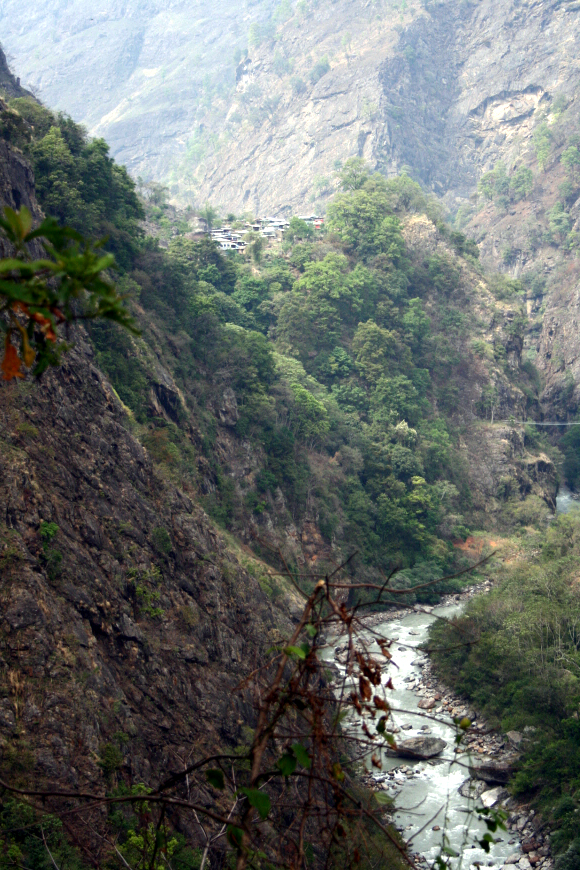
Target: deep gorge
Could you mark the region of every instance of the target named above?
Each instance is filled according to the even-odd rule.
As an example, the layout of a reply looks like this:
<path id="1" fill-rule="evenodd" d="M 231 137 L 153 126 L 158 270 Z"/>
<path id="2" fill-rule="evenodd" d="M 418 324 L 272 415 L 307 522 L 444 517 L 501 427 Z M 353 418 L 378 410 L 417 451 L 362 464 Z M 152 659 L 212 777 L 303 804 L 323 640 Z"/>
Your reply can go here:
<path id="1" fill-rule="evenodd" d="M 253 56 L 235 81 L 224 54 L 197 89 L 175 97 L 175 72 L 164 71 L 165 122 L 138 91 L 125 119 L 109 90 L 107 123 L 91 90 L 93 129 L 113 131 L 114 153 L 148 174 L 137 181 L 77 121 L 44 105 L 0 62 L 0 200 L 13 210 L 28 209 L 36 226 L 45 214 L 104 244 L 115 259 L 114 282 L 137 329 L 132 333 L 101 317 L 59 331 L 73 346 L 37 380 L 30 374 L 22 331 L 29 308 L 2 306 L 5 376 L 0 388 L 1 776 L 10 786 L 100 792 L 135 807 L 139 788 L 156 789 L 169 775 L 185 789 L 187 766 L 195 756 L 247 752 L 256 728 L 256 692 L 243 681 L 278 651 L 299 669 L 317 645 L 318 629 L 284 652 L 318 580 L 346 562 L 344 605 L 379 610 L 399 602 L 430 606 L 484 577 L 495 589 L 440 633 L 441 645 L 462 650 L 433 660 L 462 703 L 484 713 L 498 735 L 530 724 L 538 730 L 513 770 L 509 788 L 551 831 L 552 854 L 529 852 L 541 869 L 574 870 L 578 847 L 574 813 L 578 810 L 576 586 L 579 526 L 575 513 L 554 518 L 558 497 L 580 485 L 577 428 L 563 435 L 533 422 L 575 423 L 578 397 L 577 315 L 578 121 L 573 57 L 578 16 L 572 4 L 378 5 L 367 19 L 355 3 L 258 4 L 252 30 L 234 27 L 236 51 L 249 47 Z M 211 847 L 199 820 L 171 807 L 161 857 L 147 811 L 74 816 L 64 798 L 50 824 L 58 866 L 219 868 L 248 851 L 226 824 Z M 49 847 L 39 850 L 30 807 L 7 790 L 0 801 L 2 862 L 28 870 L 50 867 Z M 214 219 L 243 229 L 248 216 L 276 208 L 292 219 L 284 235 L 269 243 L 252 234 L 245 252 L 220 252 L 204 231 Z M 130 13 L 105 11 L 97 27 L 120 20 L 118 81 L 136 81 L 153 36 L 131 36 Z M 222 818 L 248 804 L 264 820 L 259 794 L 239 792 L 227 810 L 219 773 L 187 783 L 187 798 Z M 398 866 L 402 859 L 395 833 L 384 847 L 367 838 L 366 866 Z M 176 158 L 175 115 L 185 131 L 184 113 L 194 113 L 196 133 Z M 40 12 L 25 41 L 29 74 L 42 55 L 30 47 L 47 25 Z M 23 44 L 16 9 L 1 17 L 12 51 Z M 306 758 L 288 744 L 276 770 L 307 770 Z M 273 787 L 261 837 L 283 828 Z M 498 557 L 474 575 L 457 575 L 497 543 Z M 361 861 L 359 847 L 332 857 L 330 866 L 353 866 Z M 42 315 L 30 325 L 29 340 L 51 334 Z M 324 211 L 323 230 L 295 216 Z M 76 36 L 68 31 L 56 65 L 64 63 Z M 398 567 L 382 602 L 372 592 Z M 79 46 L 96 25 L 78 22 Z M 263 852 L 252 866 L 270 867 L 273 853 Z M 307 860 L 317 866 L 324 854 L 315 849 Z M 2 238 L 3 258 L 15 250 Z"/>

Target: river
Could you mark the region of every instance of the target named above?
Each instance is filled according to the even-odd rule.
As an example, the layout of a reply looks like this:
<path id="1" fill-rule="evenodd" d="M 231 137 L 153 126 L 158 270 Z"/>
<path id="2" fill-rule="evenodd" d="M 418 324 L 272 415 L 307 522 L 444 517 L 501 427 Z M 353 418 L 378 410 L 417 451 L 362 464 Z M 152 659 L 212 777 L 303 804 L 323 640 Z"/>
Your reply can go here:
<path id="1" fill-rule="evenodd" d="M 424 726 L 429 728 L 428 736 L 440 737 L 448 743 L 440 757 L 425 762 L 382 756 L 382 771 L 373 771 L 376 786 L 397 799 L 394 821 L 407 842 L 411 839 L 410 852 L 420 854 L 430 865 L 440 852 L 443 830 L 447 833 L 451 847 L 461 855 L 465 869 L 476 863 L 498 869 L 521 847 L 511 832 L 498 831 L 494 836 L 499 840 L 492 845 L 489 855 L 472 843 L 486 832 L 485 825 L 466 812 L 469 800 L 459 794 L 459 787 L 468 779 L 467 758 L 464 754 L 459 764 L 454 757 L 455 730 L 446 723 L 451 721 L 448 713 L 430 714 L 435 718 L 425 718 L 425 712 L 417 708 L 422 696 L 412 690 L 412 678 L 420 683 L 425 656 L 417 648 L 427 640 L 429 627 L 438 615 L 448 617 L 458 612 L 460 604 L 434 608 L 433 613 L 415 612 L 375 625 L 372 630 L 386 638 L 397 639 L 393 646 L 393 664 L 385 678 L 392 677 L 395 690 L 387 692 L 391 707 L 410 712 L 393 714 L 394 724 L 401 729 L 398 739 L 425 735 Z M 371 652 L 380 652 L 376 644 L 370 646 Z M 458 858 L 452 863 L 457 867 L 460 862 Z M 367 640 L 372 641 L 372 635 L 366 634 Z"/>
<path id="2" fill-rule="evenodd" d="M 452 861 L 453 867 L 475 868 L 480 866 L 500 869 L 510 857 L 509 866 L 514 870 L 521 870 L 511 865 L 522 855 L 521 844 L 512 831 L 498 831 L 488 854 L 473 843 L 486 832 L 485 824 L 477 821 L 473 812 L 467 813 L 468 805 L 481 805 L 477 798 L 469 800 L 459 793 L 459 789 L 468 778 L 467 758 L 464 754 L 459 761 L 454 757 L 455 730 L 449 723 L 449 714 L 435 713 L 434 718 L 425 718 L 425 714 L 417 705 L 422 696 L 412 689 L 422 684 L 422 667 L 426 660 L 419 648 L 427 641 L 429 628 L 437 616 L 450 617 L 458 612 L 462 603 L 434 608 L 432 613 L 412 612 L 373 626 L 373 632 L 396 641 L 392 648 L 394 664 L 385 678 L 392 677 L 395 690 L 387 694 L 392 707 L 407 711 L 394 714 L 394 723 L 399 729 L 398 740 L 425 735 L 425 726 L 429 727 L 428 736 L 442 738 L 448 744 L 440 757 L 427 761 L 418 761 L 382 756 L 382 768 L 379 772 L 369 766 L 377 790 L 383 789 L 395 799 L 394 821 L 410 847 L 409 852 L 419 854 L 430 866 L 440 852 L 443 832 L 447 835 L 450 845 L 460 856 Z M 556 500 L 556 514 L 563 514 L 580 506 L 580 496 L 561 485 Z M 330 647 L 325 657 L 333 660 L 335 648 L 344 644 L 344 639 L 337 639 L 336 644 Z M 372 633 L 365 634 L 371 652 L 380 653 L 378 645 L 372 643 Z"/>
<path id="3" fill-rule="evenodd" d="M 556 499 L 556 514 L 564 513 L 563 514 L 567 513 L 574 508 L 580 508 L 580 495 L 573 493 L 564 485 L 559 487 L 558 493 Z"/>

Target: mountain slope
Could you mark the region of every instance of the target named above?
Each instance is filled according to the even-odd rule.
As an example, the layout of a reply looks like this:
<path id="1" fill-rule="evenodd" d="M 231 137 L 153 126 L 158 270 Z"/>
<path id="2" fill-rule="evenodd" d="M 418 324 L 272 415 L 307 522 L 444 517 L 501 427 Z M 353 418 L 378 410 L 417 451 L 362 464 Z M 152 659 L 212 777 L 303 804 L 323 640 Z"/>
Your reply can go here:
<path id="1" fill-rule="evenodd" d="M 476 244 L 441 222 L 438 206 L 405 174 L 387 181 L 355 161 L 343 167 L 340 193 L 329 203 L 325 235 L 297 220 L 284 243 L 265 250 L 254 239 L 251 256 L 223 257 L 210 239 L 196 239 L 176 220 L 167 251 L 142 233 L 143 208 L 125 171 L 110 160 L 105 143 L 90 141 L 74 123 L 21 96 L 1 105 L 2 197 L 14 207 L 25 202 L 39 218 L 27 156 L 33 162 L 40 201 L 80 229 L 103 232 L 119 257 L 117 280 L 142 333 L 135 337 L 100 322 L 72 335 L 75 348 L 43 381 L 5 384 L 0 392 L 1 550 L 2 769 L 8 777 L 126 792 L 185 768 L 192 753 L 240 747 L 253 723 L 251 697 L 231 691 L 287 632 L 298 605 L 272 567 L 283 561 L 314 577 L 358 549 L 352 576 L 378 581 L 398 562 L 407 568 L 394 581 L 437 579 L 461 560 L 453 543 L 467 535 L 467 524 L 518 528 L 547 523 L 557 490 L 554 464 L 533 432 L 518 430 L 508 419 L 538 412 L 536 371 L 522 362 L 526 310 L 519 288 L 500 276 L 484 276 Z M 71 829 L 95 865 L 102 855 L 105 817 L 88 831 Z M 205 807 L 214 800 L 204 782 L 196 788 Z M 112 819 L 123 831 L 123 847 L 131 839 L 126 818 Z M 430 596 L 456 587 L 446 584 L 419 594 Z M 201 507 L 237 537 L 219 531 Z M 201 842 L 195 826 L 187 830 L 191 842 Z M 187 824 L 177 816 L 171 824 L 183 831 Z"/>
<path id="2" fill-rule="evenodd" d="M 511 163 L 528 141 L 539 115 L 560 94 L 574 94 L 578 84 L 577 56 L 580 30 L 574 4 L 542 1 L 518 3 L 489 0 L 475 4 L 403 4 L 352 2 L 257 3 L 242 8 L 224 3 L 215 11 L 200 2 L 193 9 L 176 2 L 170 6 L 105 3 L 98 14 L 82 0 L 74 4 L 35 9 L 33 22 L 23 20 L 24 11 L 15 2 L 4 3 L 2 22 L 5 43 L 25 81 L 41 88 L 44 98 L 107 138 L 115 154 L 136 174 L 171 181 L 174 192 L 198 203 L 211 199 L 232 212 L 247 208 L 268 212 L 290 205 L 306 210 L 311 196 L 322 203 L 332 188 L 335 162 L 360 153 L 387 173 L 405 166 L 424 184 L 447 197 L 451 208 L 471 195 L 482 172 L 501 158 Z M 250 57 L 235 70 L 234 52 L 247 49 Z"/>

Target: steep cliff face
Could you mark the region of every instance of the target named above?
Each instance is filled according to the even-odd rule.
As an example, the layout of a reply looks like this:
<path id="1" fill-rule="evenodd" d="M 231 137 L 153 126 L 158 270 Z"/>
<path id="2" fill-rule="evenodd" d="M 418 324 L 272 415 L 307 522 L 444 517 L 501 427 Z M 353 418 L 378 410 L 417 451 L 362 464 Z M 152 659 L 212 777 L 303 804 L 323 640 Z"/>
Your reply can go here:
<path id="1" fill-rule="evenodd" d="M 284 32 L 273 49 L 261 48 L 248 73 L 264 94 L 281 93 L 280 107 L 256 130 L 235 130 L 236 154 L 229 154 L 226 145 L 204 167 L 206 174 L 200 190 L 201 197 L 212 197 L 227 208 L 228 196 L 234 210 L 241 201 L 268 211 L 286 203 L 304 207 L 312 196 L 320 202 L 333 186 L 321 187 L 321 177 L 331 183 L 335 160 L 359 154 L 389 175 L 405 167 L 428 188 L 433 189 L 454 210 L 472 195 L 482 173 L 501 159 L 512 166 L 530 149 L 532 130 L 559 93 L 574 94 L 579 82 L 575 62 L 580 34 L 580 26 L 571 4 L 539 2 L 507 3 L 489 0 L 474 4 L 431 4 L 423 8 L 412 5 L 398 23 L 386 11 L 378 21 L 370 18 L 366 7 L 357 9 L 351 4 L 322 5 L 305 24 L 305 35 L 300 34 L 303 56 L 311 44 L 331 58 L 330 71 L 303 95 L 293 98 L 281 88 L 271 68 L 274 51 L 295 56 L 296 46 Z M 232 112 L 239 110 L 240 96 L 247 92 L 242 81 L 232 101 Z M 339 48 L 341 35 L 351 35 L 350 49 Z"/>
<path id="2" fill-rule="evenodd" d="M 37 784 L 58 783 L 72 787 L 102 787 L 103 777 L 112 773 L 106 762 L 107 746 L 116 745 L 116 763 L 126 782 L 154 782 L 169 771 L 181 769 L 193 745 L 199 752 L 238 742 L 242 728 L 252 722 L 252 704 L 232 690 L 287 628 L 286 615 L 275 609 L 257 581 L 265 569 L 249 555 L 244 557 L 254 576 L 240 565 L 240 550 L 226 543 L 193 500 L 158 476 L 146 451 L 129 431 L 126 410 L 93 361 L 93 351 L 81 331 L 72 336 L 75 346 L 58 369 L 49 372 L 40 380 L 4 384 L 0 392 L 0 687 L 1 764 L 5 776 L 32 776 Z M 1 177 L 3 201 L 26 204 L 38 215 L 29 166 L 7 146 Z"/>
<path id="3" fill-rule="evenodd" d="M 509 300 L 495 298 L 488 283 L 481 274 L 462 265 L 462 279 L 449 301 L 458 312 L 463 312 L 469 320 L 470 328 L 459 333 L 449 330 L 449 341 L 463 358 L 459 373 L 458 392 L 450 417 L 459 431 L 462 456 L 468 475 L 472 505 L 469 517 L 474 526 L 499 529 L 506 520 L 503 510 L 505 499 L 511 496 L 522 500 L 535 495 L 551 508 L 555 508 L 556 470 L 552 461 L 538 446 L 527 442 L 522 431 L 510 426 L 497 424 L 512 416 L 518 419 L 533 417 L 538 412 L 539 402 L 531 396 L 530 384 L 522 370 L 525 325 L 522 301 L 516 297 Z M 405 236 L 417 264 L 430 255 L 450 257 L 454 254 L 447 241 L 441 237 L 433 223 L 423 216 L 411 218 L 405 228 Z M 435 292 L 430 292 L 427 309 L 435 318 L 440 299 Z M 482 397 L 488 395 L 490 400 L 483 420 L 481 416 Z"/>
<path id="4" fill-rule="evenodd" d="M 519 160 L 529 148 L 530 135 L 539 113 L 548 108 L 558 92 L 573 93 L 578 86 L 578 73 L 574 62 L 580 37 L 580 26 L 573 4 L 544 2 L 503 2 L 484 0 L 478 3 L 429 5 L 429 13 L 408 26 L 401 35 L 396 57 L 386 59 L 381 68 L 385 122 L 379 147 L 373 153 L 379 163 L 386 160 L 385 167 L 408 165 L 423 183 L 451 199 L 470 196 L 482 172 L 500 159 L 512 163 Z"/>
<path id="5" fill-rule="evenodd" d="M 0 88 L 9 98 L 25 96 L 30 94 L 20 85 L 20 79 L 15 77 L 10 69 L 4 52 L 0 49 Z"/>
<path id="6" fill-rule="evenodd" d="M 217 5 L 206 0 L 161 2 L 107 0 L 97 8 L 86 0 L 57 1 L 49 8 L 38 6 L 24 14 L 18 3 L 9 0 L 0 10 L 3 44 L 14 55 L 13 66 L 26 85 L 32 87 L 50 107 L 68 112 L 94 134 L 106 137 L 115 156 L 135 173 L 150 178 L 167 179 L 195 133 L 213 117 L 216 107 L 235 86 L 234 50 L 248 46 L 248 31 L 252 21 L 261 24 L 269 21 L 277 4 L 272 0 L 241 4 L 230 0 Z"/>
<path id="7" fill-rule="evenodd" d="M 126 773 L 136 781 L 148 781 L 179 764 L 180 746 L 211 747 L 236 740 L 250 713 L 232 690 L 277 635 L 284 618 L 273 610 L 257 581 L 241 568 L 235 551 L 228 547 L 196 504 L 156 476 L 146 452 L 127 430 L 122 406 L 91 360 L 90 349 L 79 335 L 76 347 L 63 366 L 38 383 L 4 387 L 1 393 L 2 468 L 0 546 L 2 617 L 1 629 L 3 758 L 8 765 L 24 746 L 30 754 L 29 767 L 38 778 L 94 785 L 103 775 L 98 761 L 115 731 L 128 734 L 123 763 Z"/>

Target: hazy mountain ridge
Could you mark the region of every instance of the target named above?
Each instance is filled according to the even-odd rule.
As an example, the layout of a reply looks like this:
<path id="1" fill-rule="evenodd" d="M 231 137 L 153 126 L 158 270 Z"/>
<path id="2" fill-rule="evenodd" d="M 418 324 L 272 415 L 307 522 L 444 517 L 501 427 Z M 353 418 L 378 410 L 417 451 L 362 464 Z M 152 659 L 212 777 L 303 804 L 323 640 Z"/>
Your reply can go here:
<path id="1" fill-rule="evenodd" d="M 473 193 L 480 175 L 500 158 L 512 163 L 527 144 L 540 115 L 560 93 L 574 93 L 579 75 L 575 62 L 580 34 L 574 3 L 504 2 L 404 4 L 338 0 L 290 4 L 264 0 L 241 7 L 228 1 L 215 8 L 207 4 L 108 2 L 96 12 L 83 0 L 34 10 L 32 20 L 11 0 L 0 14 L 4 42 L 24 83 L 36 86 L 47 104 L 68 112 L 110 143 L 114 155 L 134 173 L 171 183 L 173 191 L 195 205 L 209 199 L 231 211 L 247 208 L 269 211 L 284 207 L 307 208 L 313 199 L 319 208 L 334 188 L 335 165 L 349 156 L 360 154 L 389 175 L 406 166 L 413 176 L 445 198 L 453 211 Z M 236 72 L 235 51 L 249 50 L 249 61 Z M 329 67 L 315 67 L 327 58 Z"/>
<path id="2" fill-rule="evenodd" d="M 137 173 L 156 178 L 165 178 L 170 168 L 170 155 L 179 155 L 208 109 L 202 104 L 234 87 L 235 81 L 234 50 L 247 44 L 247 34 L 251 21 L 268 19 L 276 5 L 274 0 L 263 0 L 251 6 L 251 12 L 228 0 L 217 7 L 204 0 L 189 5 L 181 1 L 168 3 L 109 0 L 97 8 L 86 0 L 35 7 L 23 15 L 19 5 L 8 0 L 0 11 L 3 45 L 10 54 L 13 67 L 26 85 L 33 87 L 46 104 L 69 113 L 76 121 L 84 123 L 92 133 L 105 136 L 117 158 Z"/>

